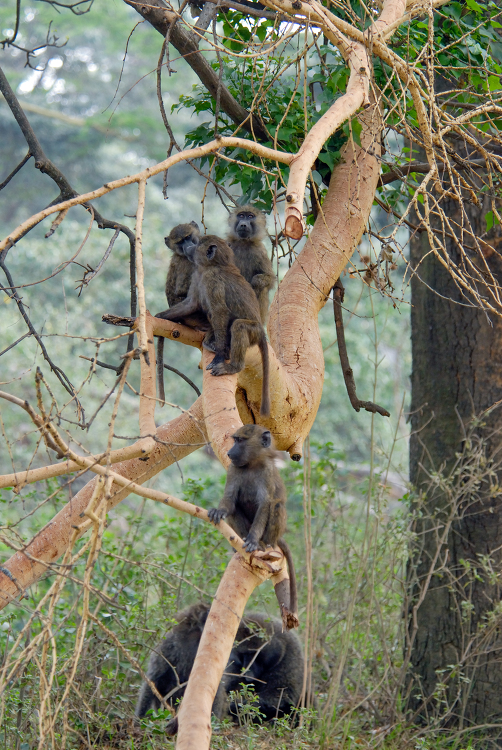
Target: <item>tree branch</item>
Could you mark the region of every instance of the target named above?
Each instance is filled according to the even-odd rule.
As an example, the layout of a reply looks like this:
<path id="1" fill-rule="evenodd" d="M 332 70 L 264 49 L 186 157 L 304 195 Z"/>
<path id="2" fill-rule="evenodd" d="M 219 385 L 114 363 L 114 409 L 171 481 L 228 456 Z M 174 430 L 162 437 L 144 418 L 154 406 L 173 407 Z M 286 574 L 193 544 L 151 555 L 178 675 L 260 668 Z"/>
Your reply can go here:
<path id="1" fill-rule="evenodd" d="M 87 507 L 92 496 L 97 479 L 92 479 L 75 496 L 34 538 L 23 550 L 18 552 L 9 559 L 0 570 L 0 610 L 40 577 L 47 569 L 48 565 L 59 558 L 67 548 L 74 527 L 82 523 L 82 515 Z M 155 447 L 146 460 L 130 459 L 117 464 L 114 471 L 132 481 L 143 484 L 164 469 L 205 444 L 206 440 L 202 409 L 202 400 L 198 399 L 189 411 L 158 428 L 155 434 Z M 114 485 L 114 491 L 108 503 L 108 512 L 130 494 L 131 490 L 128 486 L 123 488 Z M 9 486 L 23 484 L 22 474 L 17 474 Z M 137 451 L 143 440 L 129 448 Z M 74 471 L 81 467 L 77 464 Z M 68 469 L 60 474 L 68 473 Z M 76 462 L 70 462 L 75 466 Z"/>
<path id="2" fill-rule="evenodd" d="M 65 200 L 78 195 L 64 175 L 45 154 L 22 108 L 1 68 L 0 69 L 0 90 L 11 110 L 25 138 L 29 149 L 25 161 L 32 155 L 35 159 L 35 167 L 50 177 L 58 186 L 60 193 L 59 198 Z M 105 218 L 92 206 L 94 220 L 100 229 L 113 229 L 127 235 L 130 247 L 131 265 L 135 264 L 135 234 L 125 225 Z M 136 316 L 135 271 L 131 268 L 131 315 Z M 5 263 L 7 254 L 13 243 L 6 243 L 0 250 L 2 263 Z M 32 228 L 31 224 L 15 238 L 18 240 Z M 91 210 L 91 206 L 86 202 L 81 203 L 87 210 Z M 128 342 L 128 349 L 130 348 L 131 338 Z M 14 175 L 14 171 L 5 183 Z"/>
<path id="3" fill-rule="evenodd" d="M 219 87 L 219 77 L 205 58 L 198 49 L 198 42 L 195 36 L 180 23 L 176 14 L 171 10 L 160 0 L 149 0 L 148 4 L 133 0 L 123 0 L 132 7 L 146 20 L 165 38 L 170 23 L 174 24 L 170 36 L 170 42 L 194 71 L 215 101 L 220 88 L 220 106 L 235 124 L 252 134 L 261 141 L 271 141 L 270 137 L 259 118 L 241 106 L 224 85 Z"/>
<path id="4" fill-rule="evenodd" d="M 382 407 L 369 401 L 361 401 L 356 394 L 356 388 L 352 369 L 351 369 L 348 357 L 345 339 L 343 322 L 342 305 L 345 290 L 342 283 L 339 278 L 333 289 L 333 303 L 334 313 L 337 335 L 337 340 L 338 348 L 342 370 L 347 391 L 352 406 L 357 413 L 362 408 L 371 413 L 378 413 L 384 416 L 390 417 L 390 413 Z"/>
<path id="5" fill-rule="evenodd" d="M 0 242 L 0 252 L 11 247 L 30 229 L 52 214 L 77 205 L 85 205 L 90 201 L 103 196 L 115 189 L 147 179 L 166 170 L 180 162 L 200 158 L 208 154 L 217 152 L 221 148 L 241 148 L 246 149 L 263 158 L 282 163 L 290 164 L 295 155 L 264 146 L 253 141 L 232 136 L 230 137 L 219 137 L 207 144 L 180 152 L 169 157 L 163 161 L 134 175 L 121 178 L 108 183 L 95 190 L 49 206 L 26 220 Z M 120 225 L 114 223 L 110 228 L 116 228 Z M 134 233 L 127 229 L 134 238 Z"/>

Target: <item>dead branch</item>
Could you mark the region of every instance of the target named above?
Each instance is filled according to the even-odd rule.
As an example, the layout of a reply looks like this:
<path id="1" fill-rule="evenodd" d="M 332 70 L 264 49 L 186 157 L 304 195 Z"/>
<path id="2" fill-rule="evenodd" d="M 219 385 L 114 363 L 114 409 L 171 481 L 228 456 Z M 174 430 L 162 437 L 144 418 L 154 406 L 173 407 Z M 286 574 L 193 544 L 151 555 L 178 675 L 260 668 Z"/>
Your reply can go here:
<path id="1" fill-rule="evenodd" d="M 35 411 L 28 401 L 20 399 L 4 391 L 0 391 L 0 398 L 4 399 L 14 404 L 19 406 L 27 412 L 36 426 L 43 434 L 47 447 L 55 451 L 59 458 L 64 457 L 64 453 L 62 453 L 58 445 L 53 440 L 52 436 L 46 434 L 46 432 L 43 428 L 43 420 Z"/>
<path id="2" fill-rule="evenodd" d="M 136 174 L 110 182 L 95 190 L 51 205 L 26 220 L 0 242 L 0 252 L 13 246 L 30 229 L 52 214 L 77 205 L 84 205 L 90 201 L 103 196 L 115 189 L 146 180 L 155 175 L 165 171 L 179 162 L 200 158 L 208 154 L 217 152 L 221 148 L 241 148 L 246 149 L 263 158 L 282 163 L 290 164 L 293 159 L 294 155 L 263 146 L 253 141 L 231 136 L 233 137 L 220 137 L 202 146 L 180 152 L 169 157 L 163 161 Z M 118 225 L 115 222 L 111 228 L 115 229 Z"/>
<path id="3" fill-rule="evenodd" d="M 362 401 L 357 397 L 354 377 L 349 362 L 345 339 L 343 322 L 342 305 L 345 291 L 342 283 L 339 278 L 333 288 L 333 303 L 334 313 L 337 335 L 337 342 L 341 366 L 348 395 L 353 408 L 357 413 L 362 408 L 369 412 L 378 413 L 384 416 L 390 417 L 390 413 L 382 407 L 369 401 Z"/>

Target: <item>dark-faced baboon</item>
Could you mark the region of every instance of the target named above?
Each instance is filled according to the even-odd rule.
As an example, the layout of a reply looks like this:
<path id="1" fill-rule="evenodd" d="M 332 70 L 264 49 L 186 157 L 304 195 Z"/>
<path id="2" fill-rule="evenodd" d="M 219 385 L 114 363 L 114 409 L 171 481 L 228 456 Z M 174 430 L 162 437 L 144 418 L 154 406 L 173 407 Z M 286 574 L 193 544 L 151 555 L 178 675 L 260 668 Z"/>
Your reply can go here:
<path id="1" fill-rule="evenodd" d="M 240 427 L 233 436 L 234 444 L 228 453 L 231 463 L 228 470 L 224 494 L 219 506 L 208 511 L 210 520 L 217 525 L 224 518 L 245 542 L 245 549 L 250 552 L 270 546 L 279 546 L 284 553 L 288 564 L 290 579 L 290 596 L 286 608 L 295 616 L 297 612 L 297 594 L 295 570 L 290 548 L 282 538 L 286 528 L 286 489 L 275 463 L 271 432 L 260 426 L 253 423 Z"/>
<path id="2" fill-rule="evenodd" d="M 206 315 L 210 323 L 214 346 L 215 356 L 207 368 L 214 375 L 219 375 L 236 373 L 243 369 L 246 351 L 250 346 L 258 345 L 261 353 L 263 370 L 261 416 L 268 416 L 270 412 L 269 385 L 269 369 L 268 348 L 265 331 L 261 322 L 258 301 L 250 285 L 241 274 L 233 261 L 233 253 L 230 247 L 217 236 L 208 235 L 202 238 L 197 247 L 190 251 L 189 256 L 194 259 L 196 267 L 187 298 L 162 314 L 165 319 L 180 322 L 187 316 L 202 312 Z"/>
<path id="3" fill-rule="evenodd" d="M 260 613 L 244 616 L 239 626 L 234 646 L 213 704 L 213 713 L 220 719 L 227 713 L 227 696 L 229 692 L 238 690 L 240 683 L 252 684 L 259 699 L 259 709 L 267 721 L 288 713 L 298 705 L 303 683 L 303 658 L 299 638 L 291 632 L 282 633 L 280 621 Z M 184 693 L 186 683 L 191 672 L 209 609 L 208 605 L 200 603 L 187 608 L 177 616 L 178 623 L 152 653 L 147 673 L 161 694 L 173 705 Z M 143 717 L 150 708 L 157 709 L 160 705 L 147 683 L 143 683 L 138 698 L 135 714 L 138 719 Z M 167 725 L 167 734 L 174 735 L 178 728 L 178 720 L 175 716 Z M 230 708 L 235 719 L 237 713 L 234 703 Z"/>
<path id="4" fill-rule="evenodd" d="M 198 225 L 193 221 L 187 224 L 180 224 L 173 228 L 168 237 L 164 238 L 166 244 L 173 252 L 166 279 L 165 292 L 169 308 L 186 298 L 194 270 L 194 265 L 185 252 L 198 245 L 200 234 Z"/>
<path id="5" fill-rule="evenodd" d="M 165 292 L 169 308 L 186 299 L 195 267 L 188 254 L 194 250 L 200 239 L 200 233 L 198 225 L 193 222 L 178 225 L 173 228 L 168 236 L 164 238 L 165 243 L 173 252 L 167 274 L 165 286 Z M 165 401 L 164 382 L 164 337 L 158 337 L 157 358 L 157 377 L 158 397 L 161 404 Z M 177 322 L 199 330 L 208 331 L 210 327 L 206 316 L 202 312 L 185 318 Z M 167 311 L 161 311 L 155 317 L 164 318 Z"/>
<path id="6" fill-rule="evenodd" d="M 172 707 L 183 697 L 188 679 L 191 672 L 209 609 L 207 605 L 200 603 L 187 608 L 177 615 L 178 624 L 169 632 L 165 639 L 152 650 L 146 674 Z M 161 703 L 145 681 L 140 690 L 135 710 L 135 714 L 138 719 L 143 717 L 149 709 L 158 709 Z M 226 694 L 224 686 L 220 683 L 213 705 L 212 712 L 221 719 L 226 711 Z M 175 734 L 177 730 L 177 719 L 175 718 L 168 723 L 168 733 Z"/>
<path id="7" fill-rule="evenodd" d="M 251 285 L 259 301 L 261 321 L 266 324 L 269 302 L 269 291 L 274 285 L 276 280 L 272 265 L 262 241 L 266 231 L 266 219 L 262 212 L 250 205 L 246 205 L 241 207 L 237 207 L 229 216 L 229 229 L 227 240 L 234 253 L 236 264 L 244 277 Z"/>
<path id="8" fill-rule="evenodd" d="M 253 685 L 258 701 L 259 711 L 266 721 L 281 717 L 298 707 L 303 687 L 304 669 L 303 655 L 299 638 L 293 631 L 282 632 L 282 622 L 275 618 L 270 618 L 263 614 L 253 613 L 242 619 L 226 670 L 224 681 L 226 692 L 237 691 L 241 683 Z M 234 700 L 230 705 L 230 715 L 235 716 L 238 712 Z"/>
<path id="9" fill-rule="evenodd" d="M 200 240 L 200 233 L 198 225 L 193 221 L 187 224 L 180 224 L 173 228 L 170 233 L 165 239 L 165 243 L 173 252 L 166 279 L 165 292 L 168 304 L 170 308 L 186 299 L 190 286 L 195 267 L 193 260 L 193 253 Z M 207 331 L 209 327 L 207 317 L 200 313 L 192 316 L 188 316 L 182 321 L 185 325 Z M 158 312 L 155 317 L 164 318 L 167 311 Z"/>

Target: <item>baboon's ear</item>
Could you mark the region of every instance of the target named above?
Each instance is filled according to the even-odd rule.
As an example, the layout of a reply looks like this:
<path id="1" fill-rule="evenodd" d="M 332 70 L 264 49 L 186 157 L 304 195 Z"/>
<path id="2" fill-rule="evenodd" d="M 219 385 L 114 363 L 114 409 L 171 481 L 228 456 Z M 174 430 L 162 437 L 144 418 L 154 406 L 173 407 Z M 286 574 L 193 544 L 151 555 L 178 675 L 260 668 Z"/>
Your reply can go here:
<path id="1" fill-rule="evenodd" d="M 217 246 L 213 244 L 208 247 L 206 252 L 206 256 L 208 260 L 212 260 L 215 257 L 217 249 Z"/>
<path id="2" fill-rule="evenodd" d="M 271 443 L 271 435 L 270 431 L 266 431 L 262 434 L 261 439 L 262 445 L 267 448 L 270 447 Z"/>
<path id="3" fill-rule="evenodd" d="M 193 227 L 197 230 L 199 231 L 199 228 L 197 223 L 193 221 L 192 222 L 191 220 L 190 225 Z"/>

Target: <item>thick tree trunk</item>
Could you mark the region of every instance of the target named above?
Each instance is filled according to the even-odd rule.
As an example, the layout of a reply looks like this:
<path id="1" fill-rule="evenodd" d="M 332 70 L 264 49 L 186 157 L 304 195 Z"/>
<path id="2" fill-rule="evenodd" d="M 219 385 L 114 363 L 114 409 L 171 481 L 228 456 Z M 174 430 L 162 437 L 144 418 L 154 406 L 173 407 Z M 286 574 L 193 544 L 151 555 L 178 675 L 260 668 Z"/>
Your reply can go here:
<path id="1" fill-rule="evenodd" d="M 415 510 L 421 514 L 415 521 L 416 540 L 409 562 L 410 600 L 407 650 L 411 660 L 413 686 L 410 694 L 412 709 L 430 718 L 434 714 L 449 725 L 465 728 L 489 723 L 491 735 L 502 735 L 502 637 L 500 626 L 502 511 L 497 452 L 502 424 L 502 409 L 498 405 L 477 423 L 471 421 L 502 399 L 502 319 L 482 312 L 461 294 L 448 271 L 431 252 L 427 233 L 416 233 L 411 243 L 411 263 L 417 274 L 412 279 L 412 345 L 413 357 L 410 454 L 410 477 L 416 489 Z M 498 254 L 502 246 L 494 240 L 495 251 L 485 261 L 498 283 L 502 283 L 502 263 Z M 468 209 L 474 231 L 479 235 L 486 231 L 484 211 L 473 206 Z M 459 221 L 458 203 L 452 201 L 443 208 L 452 221 Z M 448 254 L 459 257 L 452 241 L 446 239 Z M 448 481 L 440 481 L 433 473 L 440 472 Z"/>

